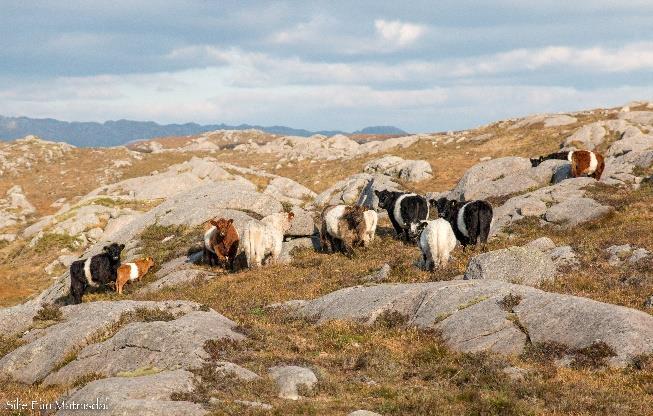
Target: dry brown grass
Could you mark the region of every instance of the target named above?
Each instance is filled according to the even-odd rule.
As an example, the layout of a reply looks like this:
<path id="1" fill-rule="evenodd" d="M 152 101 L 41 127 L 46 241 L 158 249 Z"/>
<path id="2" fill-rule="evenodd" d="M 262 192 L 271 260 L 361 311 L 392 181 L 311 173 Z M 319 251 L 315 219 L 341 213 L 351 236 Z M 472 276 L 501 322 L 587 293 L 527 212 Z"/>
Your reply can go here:
<path id="1" fill-rule="evenodd" d="M 617 414 L 649 415 L 653 404 L 653 360 L 642 356 L 631 369 L 595 369 L 610 352 L 598 345 L 586 351 L 573 351 L 580 364 L 573 368 L 557 368 L 550 358 L 560 351 L 554 346 L 539 346 L 520 357 L 501 357 L 490 354 L 462 354 L 448 350 L 436 333 L 404 327 L 405 317 L 389 314 L 370 327 L 340 321 L 319 325 L 293 318 L 278 309 L 267 309 L 268 304 L 295 299 L 308 299 L 363 282 L 361 278 L 387 263 L 392 267 L 388 282 L 421 282 L 451 279 L 463 273 L 470 258 L 478 252 L 456 248 L 449 266 L 432 274 L 417 269 L 413 263 L 420 257 L 416 247 L 394 240 L 388 221 L 381 221 L 378 237 L 369 249 L 360 250 L 352 260 L 339 254 L 329 255 L 306 250 L 299 251 L 291 265 L 279 265 L 234 273 L 223 273 L 211 281 L 193 283 L 152 294 L 125 296 L 145 300 L 192 300 L 208 306 L 241 324 L 239 330 L 249 336 L 246 342 L 229 345 L 221 343 L 206 345 L 214 360 L 230 360 L 265 376 L 268 367 L 282 363 L 310 366 L 319 377 L 319 386 L 308 401 L 290 402 L 280 400 L 268 379 L 251 383 L 217 377 L 205 368 L 197 371 L 204 379 L 193 394 L 175 397 L 207 404 L 212 396 L 221 404 L 209 406 L 213 415 L 254 414 L 287 414 L 342 415 L 356 409 L 370 409 L 385 415 L 430 414 L 445 415 L 474 414 L 480 415 Z M 643 309 L 641 300 L 653 293 L 652 263 L 614 267 L 609 265 L 604 250 L 608 245 L 629 243 L 653 251 L 653 213 L 653 193 L 649 184 L 636 191 L 599 188 L 592 191 L 597 199 L 616 208 L 615 214 L 568 231 L 539 225 L 538 220 L 524 221 L 511 226 L 511 237 L 491 240 L 489 250 L 522 244 L 547 234 L 559 245 L 567 244 L 573 247 L 583 265 L 579 270 L 567 270 L 545 288 L 550 291 L 585 296 L 602 301 Z M 581 124 L 597 120 L 597 115 L 579 116 L 579 124 L 546 130 L 540 125 L 509 131 L 494 125 L 481 128 L 469 136 L 491 133 L 496 137 L 484 143 L 456 143 L 434 146 L 427 142 L 391 152 L 405 158 L 429 160 L 434 168 L 434 178 L 408 187 L 421 192 L 450 189 L 466 169 L 485 156 L 533 156 L 557 150 L 559 143 Z M 291 178 L 318 192 L 351 174 L 360 172 L 364 163 L 383 154 L 335 162 L 305 161 L 276 168 L 275 156 L 226 151 L 215 155 L 219 160 L 247 167 L 257 167 Z M 144 252 L 162 262 L 182 253 L 201 238 L 197 230 L 149 229 L 142 240 Z M 144 160 L 125 170 L 125 176 L 138 176 L 190 158 L 191 154 L 144 155 Z M 23 398 L 44 397 L 50 399 L 60 396 L 62 390 L 9 384 L 3 385 L 3 394 Z M 274 404 L 274 411 L 262 412 L 237 404 L 234 400 L 253 400 Z M 524 380 L 512 380 L 501 371 L 505 366 L 517 366 L 528 370 Z M 90 294 L 85 301 L 116 298 L 113 293 Z M 170 233 L 181 236 L 165 245 L 160 241 Z M 510 297 L 503 304 L 509 311 L 519 300 Z M 17 340 L 6 339 L 7 348 L 14 348 Z M 12 244 L 0 252 L 16 253 Z"/>

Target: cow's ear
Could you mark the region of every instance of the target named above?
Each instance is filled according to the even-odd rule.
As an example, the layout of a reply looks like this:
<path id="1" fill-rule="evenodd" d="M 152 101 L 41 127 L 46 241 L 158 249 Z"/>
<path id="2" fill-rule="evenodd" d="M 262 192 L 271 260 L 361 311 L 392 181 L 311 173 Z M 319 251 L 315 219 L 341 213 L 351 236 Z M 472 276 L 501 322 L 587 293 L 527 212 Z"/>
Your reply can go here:
<path id="1" fill-rule="evenodd" d="M 120 243 L 119 248 L 121 251 L 125 248 L 125 244 L 121 244 Z"/>
<path id="2" fill-rule="evenodd" d="M 229 225 L 233 224 L 233 219 L 230 219 L 227 221 Z"/>
<path id="3" fill-rule="evenodd" d="M 216 226 L 218 226 L 218 222 L 215 220 L 213 219 L 209 221 L 210 225 L 218 227 Z"/>
<path id="4" fill-rule="evenodd" d="M 288 219 L 291 220 L 295 217 L 295 214 L 293 212 L 289 212 L 291 213 L 288 213 Z"/>
<path id="5" fill-rule="evenodd" d="M 111 246 L 104 246 L 103 249 L 103 251 L 109 251 L 110 247 Z"/>
<path id="6" fill-rule="evenodd" d="M 382 196 L 381 195 L 381 192 L 377 190 L 374 190 L 374 194 L 378 197 Z"/>

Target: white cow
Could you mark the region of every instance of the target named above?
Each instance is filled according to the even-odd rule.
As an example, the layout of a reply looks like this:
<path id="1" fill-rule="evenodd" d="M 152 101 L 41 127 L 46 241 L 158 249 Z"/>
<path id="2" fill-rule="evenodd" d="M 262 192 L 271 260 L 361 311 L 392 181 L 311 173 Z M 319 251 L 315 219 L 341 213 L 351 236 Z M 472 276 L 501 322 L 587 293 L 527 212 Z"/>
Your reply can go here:
<path id="1" fill-rule="evenodd" d="M 282 250 L 282 246 L 284 234 L 290 229 L 292 219 L 294 218 L 294 213 L 283 213 L 271 214 L 263 218 L 260 222 L 250 221 L 244 225 L 240 243 L 245 256 L 248 268 L 259 267 L 264 264 L 276 262 Z"/>
<path id="2" fill-rule="evenodd" d="M 457 241 L 452 228 L 449 222 L 441 218 L 430 221 L 422 221 L 419 228 L 423 228 L 418 241 L 418 245 L 422 253 L 422 260 L 419 265 L 424 269 L 431 271 L 441 266 L 445 267 L 449 260 L 450 254 L 456 246 Z"/>

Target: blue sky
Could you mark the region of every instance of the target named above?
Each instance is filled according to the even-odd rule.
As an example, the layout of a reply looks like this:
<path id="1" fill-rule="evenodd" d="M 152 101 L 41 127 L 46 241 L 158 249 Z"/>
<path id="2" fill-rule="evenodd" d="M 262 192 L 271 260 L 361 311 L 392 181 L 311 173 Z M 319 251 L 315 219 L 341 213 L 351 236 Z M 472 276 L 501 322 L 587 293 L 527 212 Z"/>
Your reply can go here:
<path id="1" fill-rule="evenodd" d="M 496 1 L 321 1 L 299 2 L 113 0 L 105 2 L 83 1 L 0 1 L 0 114 L 10 116 L 50 117 L 73 121 L 101 121 L 124 118 L 162 122 L 243 123 L 292 126 L 297 128 L 354 130 L 369 125 L 394 125 L 413 132 L 468 128 L 498 119 L 529 114 L 621 105 L 634 99 L 653 99 L 653 0 L 615 1 L 611 0 L 541 1 L 500 0 Z"/>

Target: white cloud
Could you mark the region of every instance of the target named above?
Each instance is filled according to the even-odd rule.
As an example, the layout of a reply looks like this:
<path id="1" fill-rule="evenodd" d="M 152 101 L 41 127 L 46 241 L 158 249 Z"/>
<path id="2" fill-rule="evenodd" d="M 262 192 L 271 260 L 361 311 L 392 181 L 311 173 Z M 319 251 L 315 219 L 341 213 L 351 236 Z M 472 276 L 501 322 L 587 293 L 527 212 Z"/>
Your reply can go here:
<path id="1" fill-rule="evenodd" d="M 519 49 L 491 55 L 439 61 L 403 61 L 393 64 L 374 61 L 360 62 L 309 62 L 296 57 L 285 58 L 234 48 L 221 49 L 210 45 L 193 45 L 171 50 L 167 57 L 170 61 L 191 60 L 199 67 L 194 69 L 144 74 L 106 75 L 83 77 L 63 77 L 16 84 L 0 80 L 0 114 L 58 118 L 70 120 L 149 119 L 161 122 L 204 122 L 281 124 L 314 129 L 355 129 L 370 124 L 394 124 L 413 131 L 430 131 L 473 126 L 482 122 L 534 112 L 555 111 L 617 105 L 633 100 L 653 97 L 653 87 L 632 86 L 579 89 L 567 86 L 520 85 L 519 81 L 509 82 L 511 73 L 535 71 L 577 71 L 581 74 L 641 71 L 653 69 L 653 43 L 632 43 L 618 48 L 553 46 L 536 49 Z M 488 75 L 503 75 L 503 86 L 489 81 Z"/>
<path id="2" fill-rule="evenodd" d="M 377 19 L 374 23 L 378 35 L 384 40 L 396 46 L 403 47 L 408 46 L 414 43 L 427 32 L 426 27 L 422 25 L 411 23 L 402 22 L 397 20 L 391 21 L 381 19 Z"/>

